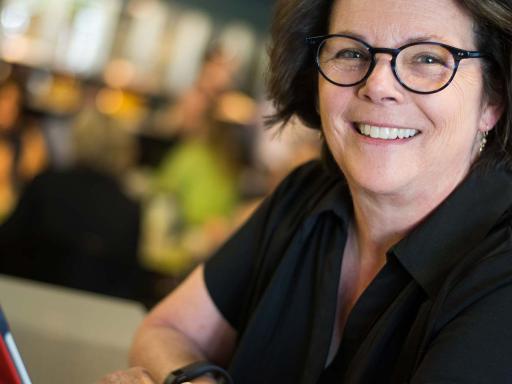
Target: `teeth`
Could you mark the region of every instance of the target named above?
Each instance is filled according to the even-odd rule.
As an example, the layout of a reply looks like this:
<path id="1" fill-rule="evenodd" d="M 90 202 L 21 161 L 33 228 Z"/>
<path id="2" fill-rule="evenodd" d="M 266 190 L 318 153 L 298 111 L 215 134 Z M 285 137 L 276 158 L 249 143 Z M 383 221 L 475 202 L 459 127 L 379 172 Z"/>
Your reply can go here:
<path id="1" fill-rule="evenodd" d="M 392 128 L 390 132 L 390 137 L 388 138 L 392 139 L 396 139 L 398 138 L 399 130 L 396 128 Z"/>
<path id="2" fill-rule="evenodd" d="M 357 124 L 357 127 L 360 133 L 366 136 L 387 140 L 402 139 L 412 137 L 419 133 L 414 129 L 403 129 L 383 127 L 372 126 L 368 124 Z"/>

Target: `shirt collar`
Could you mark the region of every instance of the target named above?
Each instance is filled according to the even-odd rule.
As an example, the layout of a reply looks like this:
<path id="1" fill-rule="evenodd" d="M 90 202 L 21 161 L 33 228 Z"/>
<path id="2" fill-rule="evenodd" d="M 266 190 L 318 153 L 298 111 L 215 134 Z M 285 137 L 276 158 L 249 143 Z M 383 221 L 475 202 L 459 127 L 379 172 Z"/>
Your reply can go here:
<path id="1" fill-rule="evenodd" d="M 324 181 L 324 192 L 320 193 L 321 197 L 318 201 L 314 202 L 309 216 L 317 216 L 326 212 L 332 212 L 347 225 L 351 220 L 353 209 L 352 201 L 347 183 L 343 175 L 335 175 L 329 174 L 327 178 Z"/>
<path id="2" fill-rule="evenodd" d="M 435 296 L 446 275 L 466 253 L 480 243 L 505 212 L 512 207 L 512 174 L 506 170 L 498 167 L 484 170 L 478 169 L 471 172 L 465 180 L 418 226 L 407 236 L 389 250 L 387 257 L 394 255 L 408 272 L 431 297 Z M 309 217 L 328 212 L 334 213 L 347 227 L 353 215 L 352 201 L 347 183 L 343 176 L 330 174 L 324 181 L 322 197 L 314 202 Z"/>
<path id="3" fill-rule="evenodd" d="M 395 254 L 403 266 L 422 287 L 430 297 L 434 297 L 448 273 L 466 253 L 478 245 L 506 211 L 512 206 L 512 174 L 503 169 L 496 168 L 488 170 L 475 170 L 459 185 L 453 193 L 416 228 L 390 250 L 389 254 Z"/>

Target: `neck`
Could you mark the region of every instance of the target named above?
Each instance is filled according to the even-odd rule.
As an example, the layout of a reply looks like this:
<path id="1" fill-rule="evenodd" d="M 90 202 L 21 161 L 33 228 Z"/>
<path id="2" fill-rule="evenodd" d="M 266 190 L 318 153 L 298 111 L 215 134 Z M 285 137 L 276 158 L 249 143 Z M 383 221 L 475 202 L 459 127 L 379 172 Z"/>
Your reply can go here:
<path id="1" fill-rule="evenodd" d="M 395 244 L 407 235 L 410 231 L 419 221 L 413 212 L 405 212 L 403 207 L 397 208 L 406 214 L 401 215 L 395 210 L 396 206 L 392 205 L 376 204 L 372 201 L 360 201 L 363 199 L 354 199 L 354 215 L 353 232 L 359 255 L 362 260 L 373 263 L 384 264 L 386 257 L 386 252 Z"/>
<path id="2" fill-rule="evenodd" d="M 431 189 L 399 194 L 376 194 L 356 189 L 351 187 L 354 209 L 354 218 L 353 229 L 360 260 L 369 263 L 383 265 L 386 259 L 386 253 L 391 247 L 402 239 L 423 220 L 451 193 L 458 183 L 436 190 Z"/>

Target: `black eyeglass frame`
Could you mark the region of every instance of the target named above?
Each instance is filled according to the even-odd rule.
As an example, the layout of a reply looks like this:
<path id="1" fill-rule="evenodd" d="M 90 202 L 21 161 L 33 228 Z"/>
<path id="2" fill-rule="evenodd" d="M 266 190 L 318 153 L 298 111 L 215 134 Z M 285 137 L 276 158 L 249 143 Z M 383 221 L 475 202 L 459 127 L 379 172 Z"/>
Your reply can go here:
<path id="1" fill-rule="evenodd" d="M 397 48 L 393 48 L 373 47 L 364 41 L 353 36 L 342 34 L 329 34 L 325 35 L 308 37 L 306 39 L 307 44 L 316 47 L 315 54 L 315 62 L 318 70 L 323 77 L 332 84 L 343 87 L 351 87 L 362 83 L 368 79 L 376 65 L 375 55 L 379 53 L 390 54 L 392 57 L 390 64 L 395 78 L 404 88 L 414 93 L 421 94 L 431 94 L 439 92 L 446 88 L 452 81 L 458 69 L 460 61 L 464 59 L 475 58 L 484 58 L 487 56 L 484 52 L 478 51 L 472 51 L 460 49 L 443 43 L 427 41 L 409 43 Z M 440 88 L 432 91 L 419 91 L 411 88 L 404 83 L 400 78 L 396 69 L 396 58 L 401 51 L 409 47 L 419 45 L 428 45 L 440 46 L 446 49 L 452 54 L 454 61 L 454 66 L 452 74 L 448 81 Z M 338 83 L 330 79 L 324 72 L 321 67 L 319 60 L 320 51 L 324 42 L 328 39 L 335 37 L 339 37 L 348 38 L 358 42 L 367 48 L 371 56 L 371 61 L 367 72 L 361 80 L 351 84 L 344 84 Z"/>

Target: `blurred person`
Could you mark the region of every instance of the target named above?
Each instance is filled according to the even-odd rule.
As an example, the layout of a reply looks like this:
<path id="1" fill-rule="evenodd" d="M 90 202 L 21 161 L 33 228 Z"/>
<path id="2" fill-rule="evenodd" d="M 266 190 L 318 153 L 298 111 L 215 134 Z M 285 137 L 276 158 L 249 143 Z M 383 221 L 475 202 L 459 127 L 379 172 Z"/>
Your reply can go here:
<path id="1" fill-rule="evenodd" d="M 0 228 L 0 272 L 89 291 L 144 301 L 150 296 L 146 275 L 139 265 L 138 253 L 140 218 L 140 205 L 125 195 L 120 179 L 133 162 L 136 150 L 132 137 L 115 122 L 91 109 L 85 109 L 77 118 L 72 128 L 73 166 L 61 170 L 47 169 L 26 186 L 13 213 Z"/>
<path id="2" fill-rule="evenodd" d="M 254 116 L 253 102 L 238 92 L 231 92 L 235 63 L 218 47 L 214 47 L 207 54 L 195 84 L 171 107 L 175 126 L 179 139 L 165 155 L 155 173 L 153 199 L 148 204 L 149 217 L 144 232 L 145 243 L 144 248 L 149 259 L 157 260 L 171 272 L 179 274 L 203 258 L 223 241 L 232 228 L 231 218 L 239 202 L 239 176 L 243 156 L 240 135 L 243 130 L 242 125 L 249 124 Z M 157 205 L 162 207 L 156 218 L 152 207 Z M 161 221 L 159 215 L 167 215 Z M 169 198 L 162 199 L 162 193 Z"/>
<path id="3" fill-rule="evenodd" d="M 173 222 L 164 224 L 169 242 L 166 247 L 159 244 L 146 243 L 148 252 L 160 252 L 167 248 L 169 254 L 161 256 L 168 265 L 175 265 L 174 273 L 180 273 L 196 263 L 214 249 L 224 240 L 231 229 L 231 219 L 239 202 L 239 191 L 238 178 L 240 171 L 240 163 L 235 139 L 232 134 L 233 126 L 219 121 L 211 120 L 199 133 L 198 129 L 195 136 L 189 135 L 167 153 L 154 176 L 153 186 L 154 202 L 160 204 L 162 195 L 167 196 L 165 200 L 169 203 L 166 208 L 169 213 L 165 220 Z M 150 225 L 145 231 L 148 239 L 155 238 L 155 227 Z M 179 257 L 179 265 L 175 264 L 173 257 Z"/>
<path id="4" fill-rule="evenodd" d="M 47 150 L 45 140 L 39 126 L 24 113 L 24 108 L 26 99 L 23 85 L 12 75 L 0 84 L 0 150 L 2 154 L 2 163 L 0 167 L 0 191 L 5 197 L 0 206 L 0 218 L 8 212 L 15 200 L 15 197 L 23 185 L 29 181 L 47 165 Z"/>
<path id="5" fill-rule="evenodd" d="M 220 99 L 234 87 L 238 61 L 234 58 L 228 57 L 219 45 L 213 45 L 204 55 L 203 61 L 195 80 L 191 86 L 180 94 L 173 100 L 158 108 L 148 119 L 143 130 L 139 134 L 140 155 L 139 159 L 140 165 L 148 165 L 153 168 L 160 166 L 166 155 L 182 142 L 194 137 L 203 135 L 203 131 L 211 124 L 212 116 L 217 108 Z"/>
<path id="6" fill-rule="evenodd" d="M 219 97 L 225 92 L 231 89 L 235 83 L 235 75 L 238 68 L 238 63 L 236 59 L 227 55 L 221 47 L 217 45 L 213 45 L 205 54 L 202 65 L 192 86 L 177 97 L 176 101 L 172 103 L 159 114 L 156 123 L 156 128 L 159 133 L 175 136 L 179 138 L 194 135 L 196 131 L 201 131 L 208 123 L 213 110 L 214 110 Z"/>

